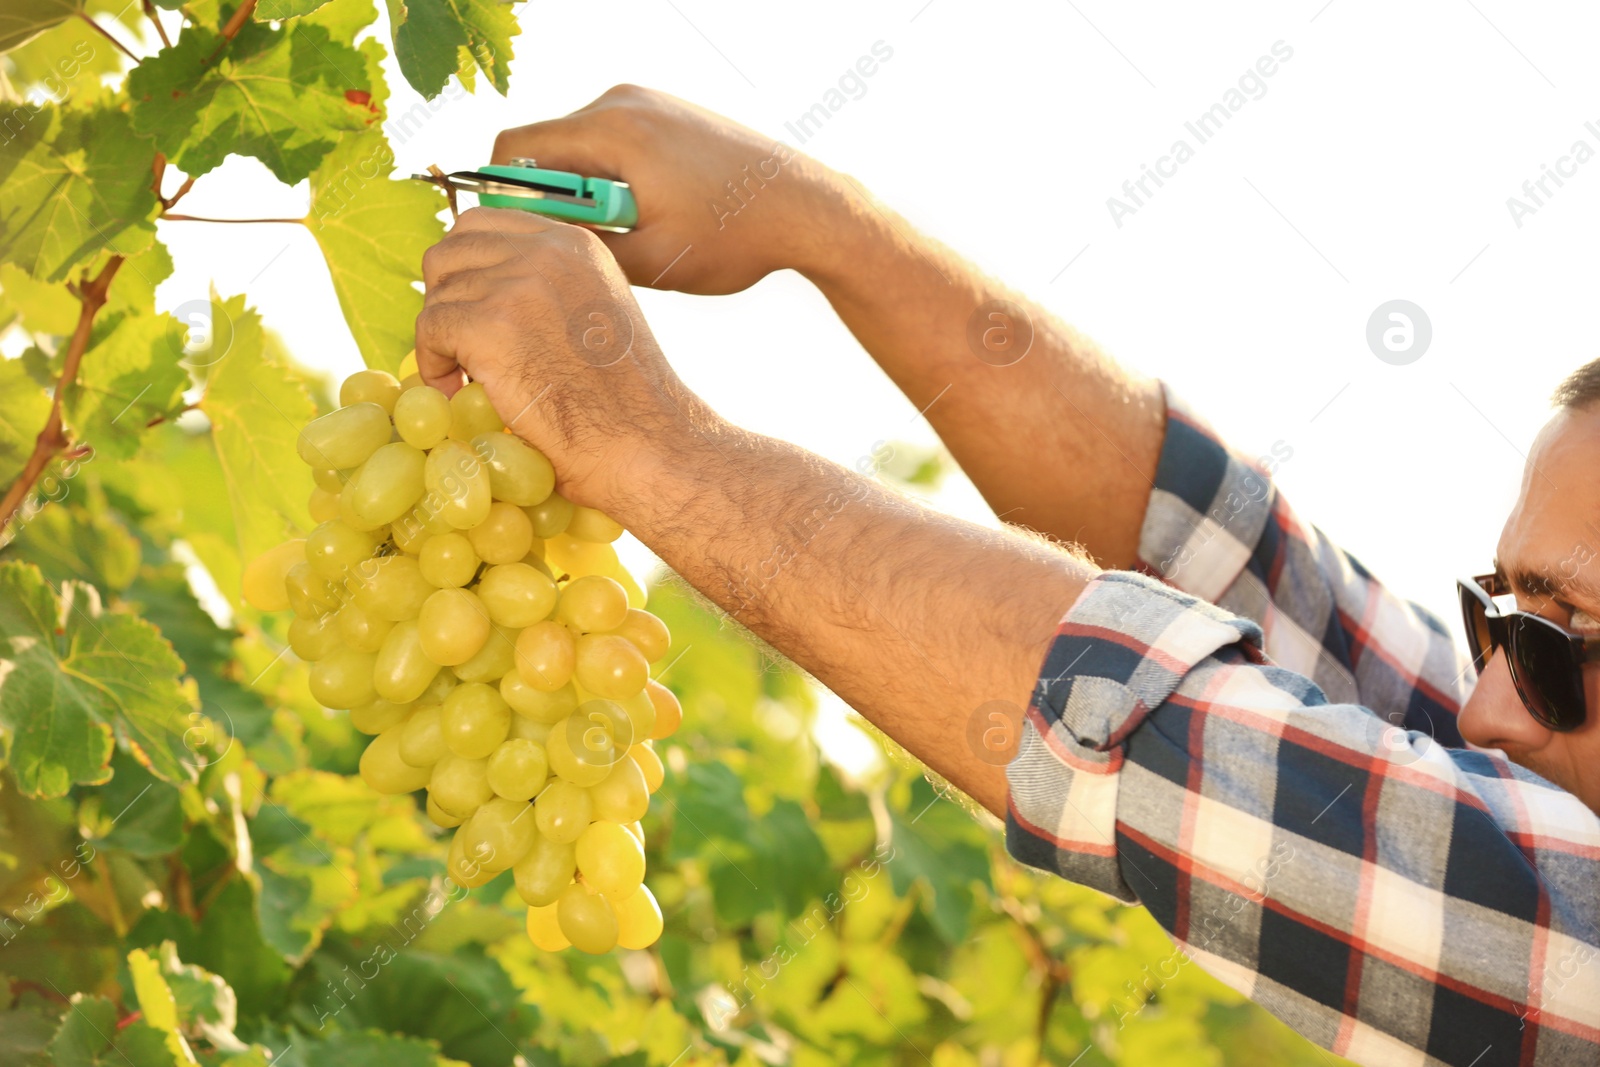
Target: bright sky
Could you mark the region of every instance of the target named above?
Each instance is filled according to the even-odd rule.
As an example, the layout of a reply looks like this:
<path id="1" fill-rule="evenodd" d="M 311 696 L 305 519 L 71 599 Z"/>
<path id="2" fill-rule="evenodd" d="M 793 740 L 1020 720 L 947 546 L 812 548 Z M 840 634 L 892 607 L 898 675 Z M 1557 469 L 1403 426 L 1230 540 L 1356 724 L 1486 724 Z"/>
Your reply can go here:
<path id="1" fill-rule="evenodd" d="M 903 0 L 878 4 L 821 0 L 793 9 L 709 0 L 617 0 L 589 39 L 547 5 L 525 5 L 509 100 L 487 91 L 451 102 L 398 150 L 400 171 L 481 165 L 498 129 L 568 112 L 622 80 L 668 90 L 796 145 L 793 123 L 880 41 L 894 53 L 803 150 L 860 179 L 919 225 L 1042 302 L 1125 361 L 1165 378 L 1241 446 L 1258 453 L 1281 441 L 1294 451 L 1278 477 L 1293 503 L 1401 592 L 1455 622 L 1453 577 L 1485 568 L 1553 385 L 1595 352 L 1592 309 L 1600 270 L 1588 249 L 1600 209 L 1600 162 L 1560 162 L 1580 139 L 1600 151 L 1592 42 L 1600 12 L 1572 3 L 1523 7 L 1500 0 L 1396 5 L 1357 0 L 1212 5 Z M 688 383 L 732 419 L 851 465 L 881 439 L 932 442 L 931 431 L 798 277 L 781 274 L 734 298 L 640 293 L 654 331 Z M 166 308 L 203 295 L 213 279 L 224 294 L 245 291 L 302 360 L 344 373 L 359 365 L 311 236 L 295 226 L 209 227 L 175 222 L 162 227 L 180 269 L 159 294 Z M 195 214 L 300 215 L 306 190 L 278 187 L 257 164 L 236 159 L 195 188 L 184 209 Z M 1418 304 L 1432 322 L 1432 345 L 1409 366 L 1380 362 L 1365 341 L 1369 316 L 1394 298 Z M 1106 201 L 1184 138 L 1194 152 L 1136 212 L 1114 220 Z M 1245 103 L 1204 144 L 1186 128 L 1277 47 L 1272 76 L 1244 83 Z M 1518 226 L 1506 203 L 1549 165 L 1569 173 Z M 970 486 L 957 480 L 939 501 L 962 514 L 993 522 Z M 413 100 L 395 70 L 395 113 Z"/>

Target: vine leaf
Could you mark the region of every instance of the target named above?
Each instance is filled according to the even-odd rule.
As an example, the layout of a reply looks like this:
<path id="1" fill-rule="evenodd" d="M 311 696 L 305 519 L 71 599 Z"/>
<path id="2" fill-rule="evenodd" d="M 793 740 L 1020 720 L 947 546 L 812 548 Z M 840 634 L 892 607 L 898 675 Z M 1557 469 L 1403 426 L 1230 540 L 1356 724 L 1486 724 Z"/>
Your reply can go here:
<path id="1" fill-rule="evenodd" d="M 260 0 L 252 17 L 260 21 L 279 20 L 308 14 L 324 6 L 330 0 Z"/>
<path id="2" fill-rule="evenodd" d="M 424 300 L 413 284 L 421 279 L 421 255 L 444 236 L 444 226 L 436 217 L 445 202 L 437 188 L 418 182 L 390 180 L 394 155 L 381 134 L 374 133 L 342 142 L 311 177 L 311 213 L 304 219 L 325 257 L 341 308 L 367 366 L 394 372 L 414 343 L 414 322 Z"/>
<path id="3" fill-rule="evenodd" d="M 35 278 L 60 282 L 76 265 L 105 250 L 124 255 L 140 254 L 153 244 L 158 204 L 150 180 L 154 150 L 148 142 L 133 135 L 128 116 L 113 106 L 84 110 L 45 105 L 14 137 L 0 145 L 0 181 L 7 192 L 0 204 L 0 257 L 20 266 Z"/>
<path id="4" fill-rule="evenodd" d="M 131 459 L 137 451 L 141 435 L 152 418 L 171 417 L 183 408 L 183 393 L 190 379 L 182 363 L 184 330 L 170 315 L 124 315 L 88 350 L 76 378 L 63 397 L 63 420 L 77 438 L 90 443 L 100 455 L 121 460 Z"/>
<path id="5" fill-rule="evenodd" d="M 198 177 L 217 167 L 230 152 L 259 158 L 280 181 L 291 185 L 305 179 L 345 133 L 366 129 L 375 117 L 365 103 L 371 88 L 364 59 L 355 49 L 334 40 L 325 27 L 299 20 L 279 30 L 260 23 L 247 23 L 214 64 L 206 61 L 225 44 L 220 35 L 208 29 L 187 27 L 177 43 L 136 67 L 127 80 L 137 132 L 154 137 L 157 145 L 188 175 Z"/>
<path id="6" fill-rule="evenodd" d="M 73 785 L 107 782 L 114 740 L 167 782 L 193 779 L 183 740 L 192 705 L 178 682 L 185 665 L 155 628 L 132 615 L 104 612 L 95 588 L 78 582 L 64 582 L 59 598 L 34 565 L 0 562 L 0 724 L 9 734 L 9 758 L 21 792 L 34 796 L 61 796 Z"/>
<path id="7" fill-rule="evenodd" d="M 243 295 L 221 301 L 213 297 L 213 321 L 232 321 L 232 340 L 227 352 L 212 366 L 201 408 L 211 421 L 213 439 L 231 507 L 240 558 L 248 560 L 310 525 L 305 503 L 313 485 L 309 468 L 299 460 L 295 449 L 300 427 L 316 416 L 316 409 L 301 381 L 267 353 L 258 315 L 245 308 Z"/>
<path id="8" fill-rule="evenodd" d="M 84 5 L 78 0 L 12 0 L 0 14 L 0 52 L 7 52 L 22 46 L 37 35 L 57 25 L 76 14 Z"/>
<path id="9" fill-rule="evenodd" d="M 396 59 L 407 81 L 422 95 L 429 98 L 437 96 L 461 64 L 460 48 L 466 48 L 501 95 L 507 93 L 510 63 L 513 57 L 511 38 L 520 31 L 510 5 L 496 0 L 386 0 L 391 22 Z"/>
<path id="10" fill-rule="evenodd" d="M 0 484 L 9 485 L 22 469 L 32 451 L 35 439 L 49 415 L 50 400 L 29 374 L 23 361 L 19 359 L 0 360 Z"/>

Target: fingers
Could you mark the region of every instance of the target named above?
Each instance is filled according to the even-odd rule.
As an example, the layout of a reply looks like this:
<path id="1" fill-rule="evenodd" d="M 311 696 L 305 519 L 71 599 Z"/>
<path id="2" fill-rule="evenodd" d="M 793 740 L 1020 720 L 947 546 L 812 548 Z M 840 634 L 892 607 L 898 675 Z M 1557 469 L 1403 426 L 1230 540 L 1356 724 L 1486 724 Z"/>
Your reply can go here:
<path id="1" fill-rule="evenodd" d="M 491 158 L 493 164 L 506 165 L 514 158 L 532 158 L 540 168 L 580 173 L 586 176 L 626 181 L 625 147 L 594 113 L 581 111 L 569 117 L 540 122 L 503 131 L 495 140 Z"/>
<path id="2" fill-rule="evenodd" d="M 464 385 L 468 367 L 461 361 L 466 355 L 458 350 L 458 341 L 472 314 L 473 304 L 439 301 L 430 301 L 416 319 L 415 347 L 418 371 L 424 382 L 451 397 Z"/>

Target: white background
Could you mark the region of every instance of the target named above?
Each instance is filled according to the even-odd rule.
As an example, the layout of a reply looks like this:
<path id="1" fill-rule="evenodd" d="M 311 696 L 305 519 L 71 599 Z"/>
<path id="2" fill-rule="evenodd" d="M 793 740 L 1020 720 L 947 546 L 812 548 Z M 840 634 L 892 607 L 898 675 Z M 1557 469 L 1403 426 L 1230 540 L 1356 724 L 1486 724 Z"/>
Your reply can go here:
<path id="1" fill-rule="evenodd" d="M 1600 159 L 1586 165 L 1518 229 L 1505 201 L 1582 138 L 1600 147 L 1583 122 L 1600 117 L 1592 52 L 1596 15 L 1576 5 L 1518 6 L 1502 0 L 1385 4 L 1355 0 L 1217 5 L 910 0 L 763 5 L 692 0 L 621 0 L 563 17 L 552 3 L 523 4 L 509 100 L 486 88 L 450 103 L 398 150 L 400 172 L 481 165 L 498 129 L 568 112 L 622 80 L 668 90 L 794 144 L 786 129 L 881 39 L 894 55 L 803 149 L 860 179 L 922 227 L 1050 307 L 1123 360 L 1165 378 L 1240 446 L 1256 454 L 1283 440 L 1294 452 L 1278 476 L 1291 501 L 1392 585 L 1455 623 L 1453 577 L 1485 568 L 1554 384 L 1594 355 L 1595 264 L 1590 253 L 1600 195 Z M 687 381 L 729 417 L 851 465 L 880 439 L 932 442 L 931 433 L 802 280 L 786 273 L 727 299 L 641 292 L 649 322 Z M 163 308 L 202 296 L 213 280 L 224 295 L 244 291 L 301 360 L 344 374 L 359 365 L 313 240 L 301 227 L 161 225 L 179 269 L 159 293 Z M 1105 201 L 1183 136 L 1183 124 L 1209 108 L 1279 39 L 1294 50 L 1265 87 L 1144 206 L 1117 228 Z M 235 158 L 184 202 L 191 214 L 301 215 L 307 191 L 277 186 L 257 163 Z M 1393 297 L 1417 302 L 1433 320 L 1432 348 L 1409 367 L 1380 363 L 1364 342 L 1368 315 Z M 938 498 L 945 507 L 992 522 L 970 485 L 952 484 Z M 392 114 L 416 100 L 391 66 Z"/>

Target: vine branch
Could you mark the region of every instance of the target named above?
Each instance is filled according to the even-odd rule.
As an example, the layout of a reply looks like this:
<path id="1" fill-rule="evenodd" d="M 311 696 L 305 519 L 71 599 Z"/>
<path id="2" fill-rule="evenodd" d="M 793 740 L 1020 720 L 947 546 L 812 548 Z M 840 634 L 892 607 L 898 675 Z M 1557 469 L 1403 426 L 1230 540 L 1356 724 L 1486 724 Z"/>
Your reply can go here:
<path id="1" fill-rule="evenodd" d="M 143 0 L 143 10 L 145 14 L 155 26 L 157 32 L 165 48 L 171 48 L 171 42 L 165 29 L 159 18 L 156 14 L 152 0 Z"/>
<path id="2" fill-rule="evenodd" d="M 79 10 L 76 15 L 102 36 L 137 65 L 141 62 L 140 57 L 133 52 L 108 30 L 83 11 Z"/>
<path id="3" fill-rule="evenodd" d="M 205 62 L 204 66 L 210 66 L 222 53 L 250 19 L 257 5 L 257 0 L 245 0 L 221 29 L 222 40 Z"/>
<path id="4" fill-rule="evenodd" d="M 94 318 L 106 302 L 109 287 L 124 258 L 115 254 L 91 281 L 86 271 L 79 284 L 68 286 L 80 302 L 80 315 L 65 356 L 61 373 L 55 387 L 50 412 L 44 427 L 36 437 L 34 448 L 23 469 L 0 500 L 0 534 L 8 526 L 37 480 L 54 457 L 69 445 L 62 427 L 61 409 L 64 395 L 74 382 L 84 353 L 88 346 Z"/>
<path id="5" fill-rule="evenodd" d="M 166 214 L 160 217 L 168 221 L 188 221 L 229 224 L 250 224 L 267 223 L 302 224 L 305 220 L 298 218 L 220 218 L 188 215 L 184 214 Z"/>

